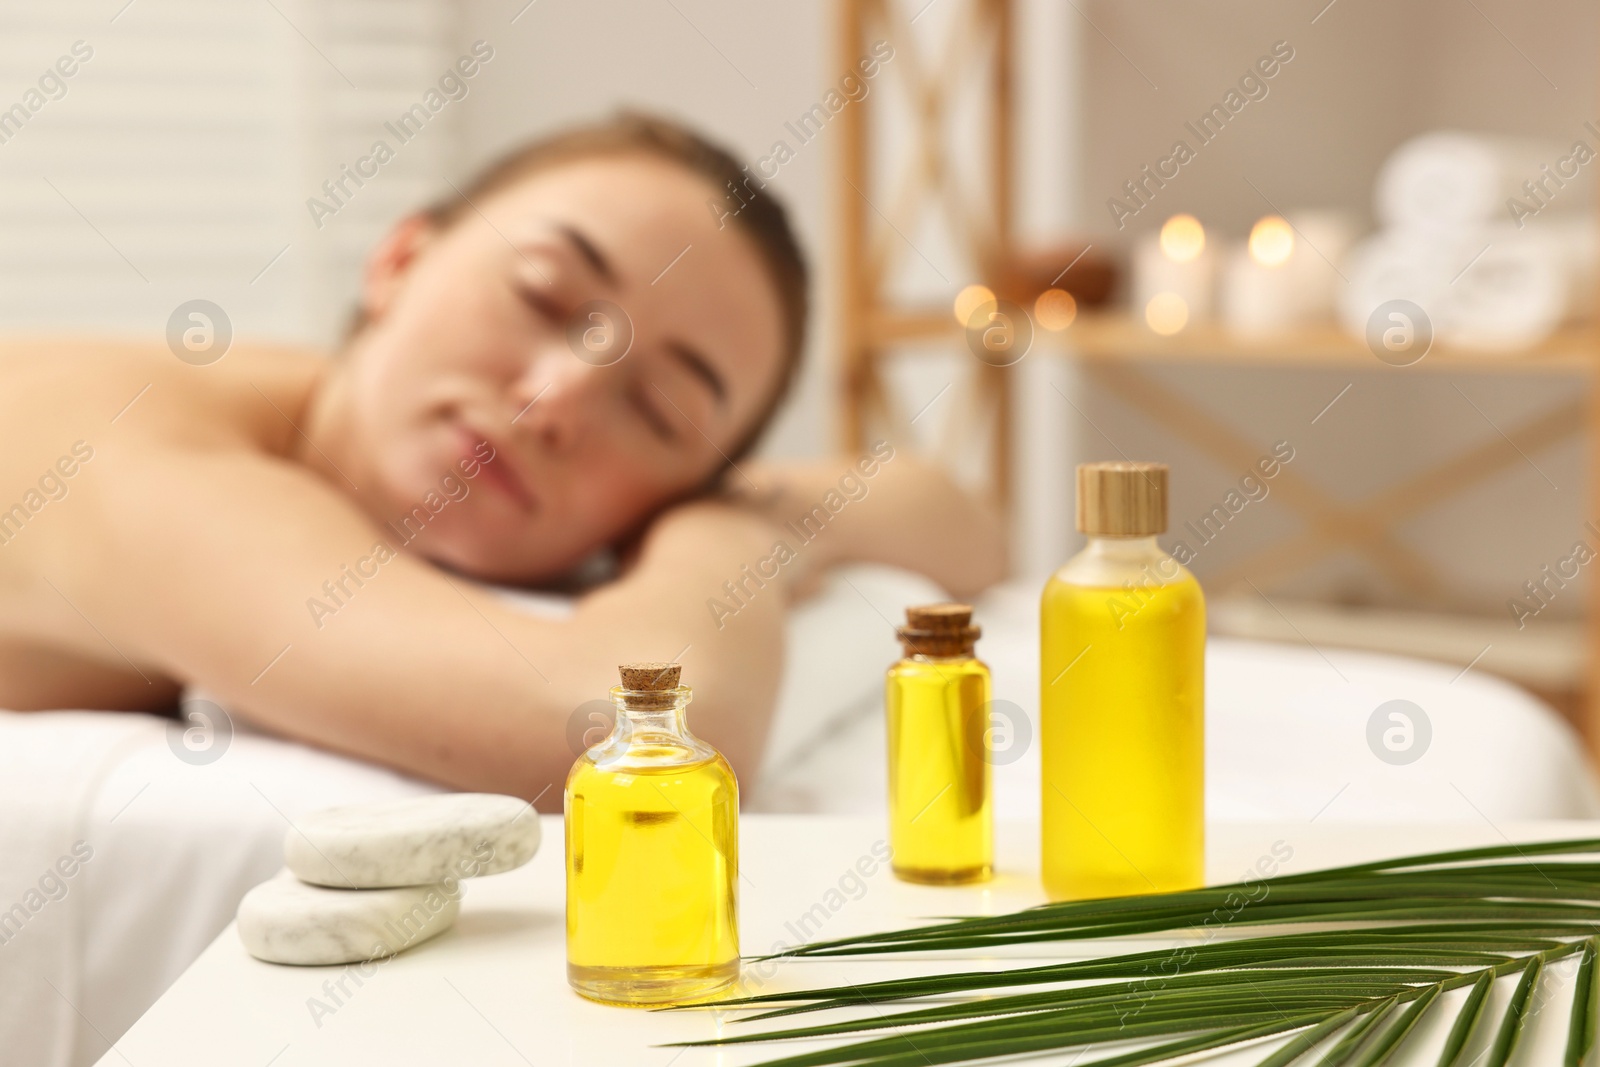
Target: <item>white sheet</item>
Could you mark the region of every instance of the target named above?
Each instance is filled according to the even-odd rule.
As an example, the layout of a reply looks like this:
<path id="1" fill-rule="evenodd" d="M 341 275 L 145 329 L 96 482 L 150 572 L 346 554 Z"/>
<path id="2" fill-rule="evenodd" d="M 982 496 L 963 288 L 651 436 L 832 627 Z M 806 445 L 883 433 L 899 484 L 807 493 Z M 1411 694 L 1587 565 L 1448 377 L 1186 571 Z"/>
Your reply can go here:
<path id="1" fill-rule="evenodd" d="M 1207 816 L 1221 821 L 1489 821 L 1600 818 L 1600 791 L 1575 732 L 1547 706 L 1513 684 L 1445 665 L 1371 653 L 1211 638 L 1207 656 Z M 837 729 L 758 787 L 750 802 L 753 810 L 851 812 L 886 810 L 886 749 L 881 699 L 874 696 L 837 721 Z M 1000 818 L 1037 819 L 1041 778 L 1036 725 L 1038 705 L 1037 590 L 1005 586 L 990 593 L 976 605 L 984 634 L 977 651 L 994 673 L 994 698 L 1018 707 L 1033 738 L 1020 758 L 994 766 L 995 810 Z M 1368 743 L 1368 723 L 1380 704 L 1403 699 L 1420 707 L 1431 726 L 1431 741 L 1416 762 L 1400 766 L 1380 759 Z"/>
<path id="2" fill-rule="evenodd" d="M 80 988 L 81 929 L 89 910 L 87 885 L 95 859 L 90 807 L 105 777 L 128 750 L 150 732 L 146 723 L 110 720 L 90 713 L 64 713 L 44 719 L 11 718 L 0 746 L 0 802 L 5 808 L 0 822 L 0 886 L 0 1045 L 6 1062 L 51 1067 L 61 1064 L 78 1021 L 74 1008 L 85 996 Z"/>
<path id="3" fill-rule="evenodd" d="M 77 988 L 70 1020 L 78 1031 L 70 1054 L 25 1062 L 92 1064 L 227 923 L 244 891 L 278 869 L 284 827 L 308 811 L 339 804 L 417 794 L 433 787 L 378 768 L 241 730 L 221 759 L 199 767 L 179 760 L 169 747 L 166 722 L 142 714 L 0 713 L 0 751 L 17 768 L 71 745 L 83 753 L 108 752 L 109 770 L 38 793 L 59 834 L 72 833 L 79 810 L 95 853 L 54 913 L 73 922 L 25 929 L 68 968 L 53 973 Z M 1483 676 L 1398 658 L 1257 644 L 1216 640 L 1208 656 L 1209 810 L 1218 818 L 1511 820 L 1600 816 L 1595 786 L 1572 733 L 1546 707 L 1516 688 Z M 745 792 L 750 810 L 877 811 L 883 808 L 882 670 L 897 652 L 891 629 L 908 603 L 937 595 L 923 580 L 886 571 L 854 570 L 833 579 L 820 597 L 792 614 L 789 664 L 766 773 Z M 1036 711 L 1036 590 L 1002 589 L 979 602 L 980 652 L 995 670 L 995 697 L 1016 703 L 1028 718 Z M 1408 768 L 1384 765 L 1365 747 L 1365 719 L 1379 702 L 1399 697 L 1417 701 L 1433 719 L 1434 737 L 1429 754 Z M 1037 745 L 996 772 L 996 804 L 1000 814 L 1030 816 L 1038 796 Z M 38 981 L 16 940 L 0 949 L 0 983 Z M 19 865 L 0 852 L 0 886 L 37 880 L 39 846 Z M 3 825 L 16 826 L 23 810 L 18 789 L 5 789 Z M 0 1049 L 19 1048 L 27 1030 L 3 1027 Z"/>

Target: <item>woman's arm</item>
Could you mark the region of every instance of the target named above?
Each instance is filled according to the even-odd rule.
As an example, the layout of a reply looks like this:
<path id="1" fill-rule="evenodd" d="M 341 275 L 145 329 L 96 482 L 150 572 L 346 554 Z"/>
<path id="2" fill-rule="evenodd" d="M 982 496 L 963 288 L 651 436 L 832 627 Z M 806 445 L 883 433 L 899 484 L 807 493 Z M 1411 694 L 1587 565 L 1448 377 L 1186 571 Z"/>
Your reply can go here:
<path id="1" fill-rule="evenodd" d="M 290 737 L 375 760 L 456 787 L 538 797 L 542 810 L 559 811 L 562 783 L 574 757 L 568 723 L 582 704 L 606 696 L 621 661 L 680 658 L 696 695 L 690 722 L 748 778 L 757 769 L 781 668 L 786 575 L 778 575 L 731 616 L 707 606 L 744 567 L 769 553 L 775 536 L 763 519 L 722 504 L 693 504 L 676 509 L 653 524 L 628 575 L 583 599 L 569 621 L 536 619 L 507 608 L 495 596 L 404 553 L 381 559 L 384 535 L 337 494 L 289 465 L 247 454 L 181 455 L 98 471 L 102 514 L 90 519 L 106 549 L 102 568 L 80 568 L 63 592 L 123 654 L 206 689 L 235 714 Z"/>
<path id="2" fill-rule="evenodd" d="M 962 489 L 943 469 L 881 442 L 861 457 L 786 463 L 744 463 L 724 481 L 730 495 L 781 528 L 814 538 L 806 546 L 804 578 L 840 562 L 863 561 L 890 564 L 917 571 L 935 580 L 955 597 L 970 598 L 1004 577 L 1008 568 L 1005 529 L 997 508 Z"/>

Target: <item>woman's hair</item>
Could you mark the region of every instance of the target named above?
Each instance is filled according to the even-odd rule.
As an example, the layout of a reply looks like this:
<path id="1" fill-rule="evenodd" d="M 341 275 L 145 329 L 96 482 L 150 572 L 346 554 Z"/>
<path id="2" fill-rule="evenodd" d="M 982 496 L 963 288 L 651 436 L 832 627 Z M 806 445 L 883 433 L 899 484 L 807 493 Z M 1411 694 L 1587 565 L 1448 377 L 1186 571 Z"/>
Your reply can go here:
<path id="1" fill-rule="evenodd" d="M 752 191 L 749 173 L 730 152 L 674 120 L 636 112 L 621 112 L 608 119 L 568 128 L 524 144 L 504 155 L 479 172 L 460 189 L 461 195 L 443 198 L 422 213 L 442 230 L 452 225 L 477 202 L 536 173 L 561 164 L 600 156 L 641 154 L 669 161 L 704 179 L 719 194 L 742 206 L 718 215 L 748 236 L 757 250 L 779 301 L 782 320 L 782 365 L 778 382 L 747 432 L 729 452 L 730 464 L 752 449 L 792 387 L 804 347 L 809 306 L 809 280 L 806 260 L 784 207 L 763 188 Z"/>

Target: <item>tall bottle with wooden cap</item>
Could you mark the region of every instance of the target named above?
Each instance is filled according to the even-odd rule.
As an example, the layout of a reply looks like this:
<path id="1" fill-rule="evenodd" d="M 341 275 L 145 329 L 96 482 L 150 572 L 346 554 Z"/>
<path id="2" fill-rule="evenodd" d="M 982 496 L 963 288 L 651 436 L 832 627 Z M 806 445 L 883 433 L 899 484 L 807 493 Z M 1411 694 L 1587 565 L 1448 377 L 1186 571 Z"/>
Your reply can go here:
<path id="1" fill-rule="evenodd" d="M 645 661 L 621 666 L 622 684 L 610 690 L 618 713 L 611 734 L 576 760 L 565 789 L 568 983 L 581 995 L 604 1002 L 631 1005 L 656 1005 L 704 999 L 731 985 L 740 974 L 738 934 L 738 785 L 731 767 L 715 749 L 689 732 L 684 715 L 692 690 L 680 684 L 680 665 Z"/>
<path id="2" fill-rule="evenodd" d="M 1155 541 L 1167 527 L 1167 466 L 1153 463 L 1110 462 L 1083 464 L 1077 470 L 1077 529 L 1088 536 L 1088 544 L 1047 582 L 1041 604 L 1042 871 L 1051 899 L 1080 899 L 1189 889 L 1204 881 L 1203 710 L 1205 607 L 1199 583 Z"/>
<path id="3" fill-rule="evenodd" d="M 975 643 L 980 634 L 967 604 L 939 604 L 907 609 L 906 625 L 896 629 L 906 655 L 887 672 L 886 682 L 892 869 L 899 878 L 919 883 L 960 884 L 988 879 L 994 869 L 990 765 L 986 748 L 991 684 L 989 668 L 975 657 Z"/>

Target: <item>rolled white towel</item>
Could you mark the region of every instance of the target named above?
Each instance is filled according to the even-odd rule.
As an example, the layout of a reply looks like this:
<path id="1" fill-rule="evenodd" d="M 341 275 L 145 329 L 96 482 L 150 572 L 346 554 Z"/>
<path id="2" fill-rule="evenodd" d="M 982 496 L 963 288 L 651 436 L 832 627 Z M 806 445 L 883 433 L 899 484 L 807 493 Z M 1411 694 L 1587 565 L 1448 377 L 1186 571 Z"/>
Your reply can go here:
<path id="1" fill-rule="evenodd" d="M 1455 347 L 1491 350 L 1527 347 L 1549 336 L 1566 318 L 1568 307 L 1567 272 L 1559 254 L 1537 241 L 1501 241 L 1491 243 L 1446 291 L 1446 310 L 1437 326 L 1437 337 Z"/>
<path id="2" fill-rule="evenodd" d="M 1435 333 L 1446 310 L 1445 293 L 1453 276 L 1469 261 L 1471 253 L 1461 253 L 1462 241 L 1441 241 L 1438 235 L 1413 229 L 1383 230 L 1360 241 L 1350 253 L 1345 270 L 1348 282 L 1338 299 L 1339 322 L 1354 336 L 1364 337 L 1374 311 L 1392 300 L 1408 300 L 1422 309 L 1432 323 Z"/>
<path id="3" fill-rule="evenodd" d="M 1487 349 L 1521 348 L 1536 344 L 1585 311 L 1592 302 L 1596 255 L 1595 226 L 1592 216 L 1570 216 L 1532 219 L 1522 230 L 1507 222 L 1481 231 L 1482 244 L 1446 291 L 1446 305 L 1438 329 L 1438 337 L 1455 347 Z"/>
<path id="4" fill-rule="evenodd" d="M 1352 335 L 1364 336 L 1373 313 L 1386 302 L 1403 298 L 1419 306 L 1427 316 L 1434 337 L 1452 346 L 1490 350 L 1529 347 L 1544 339 L 1562 325 L 1587 313 L 1592 304 L 1600 242 L 1592 215 L 1549 215 L 1528 222 L 1521 230 L 1509 222 L 1460 228 L 1452 237 L 1436 231 L 1413 229 L 1379 231 L 1356 247 L 1345 270 L 1350 281 L 1340 299 L 1340 321 Z"/>
<path id="5" fill-rule="evenodd" d="M 1561 143 L 1438 130 L 1407 140 L 1389 156 L 1378 176 L 1375 193 L 1377 216 L 1388 227 L 1447 229 L 1464 224 L 1490 222 L 1507 213 L 1507 200 L 1513 197 L 1526 199 L 1523 182 L 1544 178 L 1543 166 L 1559 159 L 1565 150 Z M 1577 203 L 1585 194 L 1564 188 L 1558 193 L 1571 195 Z"/>

